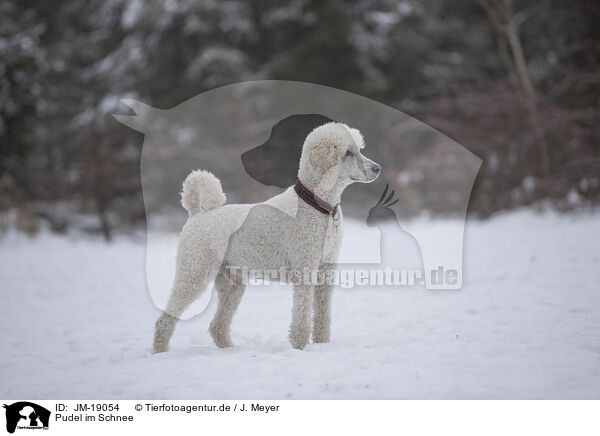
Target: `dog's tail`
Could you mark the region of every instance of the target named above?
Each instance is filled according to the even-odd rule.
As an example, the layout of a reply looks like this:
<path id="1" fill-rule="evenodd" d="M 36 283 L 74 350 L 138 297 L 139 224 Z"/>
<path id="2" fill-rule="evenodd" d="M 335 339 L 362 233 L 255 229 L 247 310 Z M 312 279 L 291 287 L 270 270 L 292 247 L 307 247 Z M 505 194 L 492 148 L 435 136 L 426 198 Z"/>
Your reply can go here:
<path id="1" fill-rule="evenodd" d="M 183 206 L 189 213 L 190 217 L 200 212 L 203 212 L 220 207 L 225 203 L 226 197 L 224 193 L 219 179 L 210 172 L 202 170 L 197 170 L 190 173 L 185 180 L 183 184 L 183 191 L 181 194 L 182 198 L 181 202 Z"/>

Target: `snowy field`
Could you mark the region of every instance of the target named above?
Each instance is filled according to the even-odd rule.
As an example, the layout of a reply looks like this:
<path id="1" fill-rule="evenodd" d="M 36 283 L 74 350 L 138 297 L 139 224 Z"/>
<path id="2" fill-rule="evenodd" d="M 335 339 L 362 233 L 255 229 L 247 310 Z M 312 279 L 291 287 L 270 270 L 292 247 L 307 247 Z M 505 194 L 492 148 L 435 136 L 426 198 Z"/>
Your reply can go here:
<path id="1" fill-rule="evenodd" d="M 210 313 L 179 323 L 168 353 L 153 356 L 150 352 L 153 325 L 160 311 L 152 304 L 145 285 L 145 247 L 143 239 L 122 238 L 110 244 L 94 239 L 44 234 L 34 239 L 11 233 L 0 241 L 0 283 L 2 295 L 0 330 L 0 397 L 16 399 L 66 398 L 227 399 L 383 399 L 600 398 L 600 215 L 561 216 L 550 212 L 539 215 L 527 210 L 501 215 L 485 222 L 470 221 L 465 230 L 464 287 L 459 291 L 428 291 L 421 289 L 361 288 L 335 290 L 333 309 L 332 343 L 307 346 L 304 351 L 293 350 L 286 339 L 291 313 L 291 292 L 286 286 L 249 287 L 233 323 L 234 349 L 216 349 L 207 332 Z M 358 224 L 347 223 L 345 250 L 362 245 Z"/>

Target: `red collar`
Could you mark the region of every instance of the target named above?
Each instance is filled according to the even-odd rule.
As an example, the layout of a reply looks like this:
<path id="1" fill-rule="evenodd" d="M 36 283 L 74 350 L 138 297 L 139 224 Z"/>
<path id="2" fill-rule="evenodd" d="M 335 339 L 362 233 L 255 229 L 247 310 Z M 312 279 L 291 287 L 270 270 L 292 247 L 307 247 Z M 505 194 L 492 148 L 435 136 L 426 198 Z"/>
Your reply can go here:
<path id="1" fill-rule="evenodd" d="M 338 213 L 338 209 L 339 203 L 334 206 L 323 200 L 303 185 L 299 179 L 298 179 L 294 187 L 294 189 L 298 196 L 308 204 L 318 211 L 324 214 L 331 215 L 335 222 L 339 217 Z"/>

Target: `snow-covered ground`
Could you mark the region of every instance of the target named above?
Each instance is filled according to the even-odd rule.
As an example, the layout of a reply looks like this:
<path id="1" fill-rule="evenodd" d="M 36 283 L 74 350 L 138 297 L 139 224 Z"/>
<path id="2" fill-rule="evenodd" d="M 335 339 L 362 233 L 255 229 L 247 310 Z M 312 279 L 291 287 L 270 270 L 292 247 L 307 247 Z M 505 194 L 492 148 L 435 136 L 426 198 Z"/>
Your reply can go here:
<path id="1" fill-rule="evenodd" d="M 563 216 L 526 210 L 502 215 L 483 222 L 469 221 L 465 230 L 464 289 L 457 291 L 429 291 L 421 289 L 364 288 L 338 289 L 334 295 L 332 343 L 308 345 L 304 351 L 293 350 L 286 339 L 291 309 L 291 292 L 285 285 L 248 288 L 233 324 L 234 349 L 216 349 L 206 332 L 210 313 L 179 323 L 168 354 L 150 354 L 153 325 L 160 311 L 152 304 L 145 285 L 145 246 L 143 240 L 124 238 L 110 244 L 94 239 L 42 235 L 34 239 L 12 234 L 0 241 L 0 283 L 2 299 L 0 306 L 0 397 L 17 399 L 62 398 L 180 398 L 211 399 L 256 398 L 286 399 L 431 398 L 600 398 L 600 215 Z M 347 222 L 345 250 L 361 245 L 360 225 Z"/>

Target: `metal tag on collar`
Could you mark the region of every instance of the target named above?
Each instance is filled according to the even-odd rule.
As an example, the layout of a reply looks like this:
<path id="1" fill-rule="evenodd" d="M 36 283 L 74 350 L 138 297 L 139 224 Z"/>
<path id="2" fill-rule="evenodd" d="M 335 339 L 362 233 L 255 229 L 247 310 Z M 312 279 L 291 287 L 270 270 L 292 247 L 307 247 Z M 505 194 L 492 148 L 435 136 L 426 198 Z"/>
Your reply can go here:
<path id="1" fill-rule="evenodd" d="M 340 218 L 339 209 L 339 203 L 335 205 L 330 214 L 334 225 L 336 228 L 337 229 L 339 225 Z"/>

